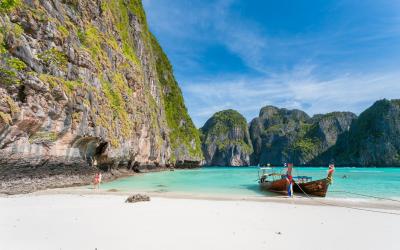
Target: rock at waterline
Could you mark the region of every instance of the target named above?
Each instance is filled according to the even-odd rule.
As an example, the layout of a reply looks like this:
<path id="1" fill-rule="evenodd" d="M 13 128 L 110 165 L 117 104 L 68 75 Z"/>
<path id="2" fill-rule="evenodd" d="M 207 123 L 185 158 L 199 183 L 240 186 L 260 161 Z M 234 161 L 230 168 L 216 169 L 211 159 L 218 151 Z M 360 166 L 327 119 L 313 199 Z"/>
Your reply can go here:
<path id="1" fill-rule="evenodd" d="M 135 194 L 130 196 L 126 199 L 126 201 L 124 202 L 129 203 L 133 203 L 146 201 L 150 201 L 150 197 L 146 195 L 139 194 Z"/>

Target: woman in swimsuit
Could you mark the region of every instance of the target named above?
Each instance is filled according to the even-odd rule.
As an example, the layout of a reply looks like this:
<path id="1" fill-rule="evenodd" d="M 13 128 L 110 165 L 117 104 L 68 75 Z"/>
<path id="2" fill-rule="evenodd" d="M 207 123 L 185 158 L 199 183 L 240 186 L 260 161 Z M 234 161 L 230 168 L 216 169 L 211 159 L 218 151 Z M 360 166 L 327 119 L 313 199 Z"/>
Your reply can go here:
<path id="1" fill-rule="evenodd" d="M 99 183 L 99 173 L 96 173 L 94 179 L 93 183 L 94 185 L 94 189 L 98 189 L 99 185 L 98 187 Z"/>

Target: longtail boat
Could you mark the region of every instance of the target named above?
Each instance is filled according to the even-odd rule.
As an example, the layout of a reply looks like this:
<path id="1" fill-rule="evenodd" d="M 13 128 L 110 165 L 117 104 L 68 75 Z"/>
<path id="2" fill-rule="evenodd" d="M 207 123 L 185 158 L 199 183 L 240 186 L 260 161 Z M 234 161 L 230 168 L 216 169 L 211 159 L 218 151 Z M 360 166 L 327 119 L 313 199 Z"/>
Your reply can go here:
<path id="1" fill-rule="evenodd" d="M 328 174 L 326 178 L 313 181 L 311 177 L 307 176 L 297 176 L 291 177 L 292 169 L 294 164 L 288 164 L 286 174 L 278 173 L 273 169 L 269 167 L 263 167 L 259 169 L 259 179 L 258 181 L 261 189 L 264 190 L 284 194 L 288 194 L 289 186 L 292 180 L 293 192 L 305 194 L 314 196 L 325 197 L 329 186 L 331 184 L 334 170 L 333 164 L 329 165 Z"/>
<path id="2" fill-rule="evenodd" d="M 314 196 L 325 197 L 328 190 L 328 188 L 332 181 L 334 170 L 334 165 L 330 163 L 327 177 L 322 179 L 312 181 L 311 177 L 305 176 L 297 176 L 293 178 L 294 180 L 293 191 L 297 193 L 301 193 Z"/>
<path id="3" fill-rule="evenodd" d="M 260 188 L 263 190 L 275 192 L 285 194 L 287 193 L 287 181 L 281 174 L 272 172 L 273 173 L 268 173 L 268 170 L 270 170 L 270 168 L 263 168 L 259 169 L 263 172 L 259 181 Z"/>
<path id="4" fill-rule="evenodd" d="M 264 190 L 283 194 L 287 194 L 288 187 L 289 183 L 289 181 L 286 174 L 279 173 L 274 169 L 270 167 L 263 167 L 259 169 L 259 179 L 258 181 L 261 189 Z M 288 166 L 288 171 L 291 175 L 292 164 Z"/>

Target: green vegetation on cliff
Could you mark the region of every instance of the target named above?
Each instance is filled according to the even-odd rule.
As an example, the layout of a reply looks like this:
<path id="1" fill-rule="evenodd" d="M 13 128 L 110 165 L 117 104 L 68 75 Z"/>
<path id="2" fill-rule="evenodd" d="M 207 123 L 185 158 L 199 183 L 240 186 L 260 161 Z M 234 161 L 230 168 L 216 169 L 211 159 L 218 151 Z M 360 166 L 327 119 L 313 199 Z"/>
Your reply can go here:
<path id="1" fill-rule="evenodd" d="M 278 165 L 284 162 L 292 162 L 295 164 L 303 164 L 305 165 L 314 164 L 318 165 L 322 163 L 315 163 L 317 158 L 331 148 L 336 142 L 339 136 L 348 130 L 356 115 L 349 112 L 334 112 L 322 115 L 316 115 L 311 118 L 304 112 L 299 110 L 293 110 L 281 109 L 271 106 L 267 106 L 261 109 L 259 117 L 254 119 L 251 123 L 250 128 L 250 134 L 255 152 L 252 156 L 252 164 L 263 164 L 270 163 Z"/>
<path id="2" fill-rule="evenodd" d="M 230 109 L 231 110 L 226 110 L 215 113 L 205 124 L 201 129 L 202 136 L 202 147 L 208 165 L 231 165 L 233 161 L 237 165 L 249 165 L 249 156 L 253 151 L 252 145 L 250 141 L 246 119 L 238 112 Z"/>
<path id="3" fill-rule="evenodd" d="M 335 157 L 338 163 L 342 165 L 347 164 L 373 166 L 400 166 L 400 160 L 399 156 L 400 152 L 400 142 L 398 138 L 400 137 L 400 100 L 390 100 L 384 99 L 376 102 L 369 108 L 362 112 L 356 121 L 352 125 L 348 133 L 341 137 L 332 152 L 333 157 Z"/>
<path id="4" fill-rule="evenodd" d="M 113 18 L 116 24 L 116 28 L 118 29 L 122 42 L 122 51 L 125 57 L 140 66 L 140 62 L 134 50 L 135 43 L 130 34 L 130 27 L 129 12 L 134 13 L 139 22 L 142 27 L 142 34 L 143 38 L 148 37 L 149 30 L 148 30 L 146 18 L 142 4 L 140 0 L 133 0 L 129 1 L 119 0 L 114 0 L 107 3 L 103 3 L 102 7 L 104 11 L 110 10 Z M 149 39 L 145 39 L 146 44 L 150 42 Z"/>
<path id="5" fill-rule="evenodd" d="M 389 113 L 390 106 L 396 102 L 392 103 L 390 102 L 392 101 L 386 100 L 381 100 L 376 102 L 373 106 L 361 113 L 358 120 L 354 125 L 352 129 L 352 139 L 354 143 L 360 143 L 362 139 L 366 137 L 370 137 L 378 139 L 378 138 L 383 136 L 383 129 L 382 124 L 385 120 L 380 120 L 384 117 Z"/>
<path id="6" fill-rule="evenodd" d="M 247 123 L 245 118 L 238 112 L 234 110 L 230 109 L 226 110 L 215 113 L 212 117 L 203 127 L 203 131 L 207 130 L 211 127 L 213 128 L 208 132 L 214 135 L 218 135 L 223 133 L 227 133 L 230 130 L 234 128 L 239 128 L 244 130 L 247 126 Z"/>
<path id="7" fill-rule="evenodd" d="M 151 43 L 156 61 L 157 72 L 163 93 L 163 100 L 165 107 L 167 122 L 170 129 L 170 138 L 172 146 L 172 150 L 174 151 L 183 144 L 188 149 L 190 156 L 200 159 L 202 158 L 200 136 L 199 132 L 194 125 L 189 115 L 185 105 L 181 90 L 173 75 L 173 69 L 167 57 L 159 45 L 155 37 L 151 34 Z M 178 154 L 175 158 L 181 158 Z"/>
<path id="8" fill-rule="evenodd" d="M 0 3 L 0 13 L 2 12 L 6 12 L 12 10 L 17 7 L 17 6 L 21 4 L 21 0 L 1 0 Z"/>

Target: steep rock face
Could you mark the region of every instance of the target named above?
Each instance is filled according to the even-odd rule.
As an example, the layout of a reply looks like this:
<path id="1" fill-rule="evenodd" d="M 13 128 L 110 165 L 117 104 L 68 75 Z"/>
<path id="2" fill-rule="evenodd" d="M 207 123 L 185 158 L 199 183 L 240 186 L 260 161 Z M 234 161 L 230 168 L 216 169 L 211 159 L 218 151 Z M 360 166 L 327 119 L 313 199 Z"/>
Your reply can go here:
<path id="1" fill-rule="evenodd" d="M 305 112 L 298 110 L 293 110 L 281 109 L 271 106 L 267 106 L 260 109 L 259 117 L 252 120 L 250 124 L 250 136 L 253 144 L 254 152 L 251 157 L 251 162 L 253 165 L 270 163 L 278 166 L 284 162 L 288 162 L 292 160 L 292 151 L 290 147 L 294 142 L 298 138 L 305 134 L 306 130 L 311 126 L 309 122 L 310 118 Z"/>
<path id="2" fill-rule="evenodd" d="M 334 112 L 326 114 L 313 116 L 312 120 L 313 126 L 307 135 L 311 137 L 315 137 L 319 139 L 322 143 L 323 148 L 329 148 L 335 144 L 339 135 L 349 130 L 352 123 L 358 117 L 354 113 L 348 112 Z"/>
<path id="3" fill-rule="evenodd" d="M 253 144 L 254 152 L 251 157 L 251 162 L 253 165 L 270 163 L 274 165 L 280 165 L 285 162 L 292 162 L 299 165 L 304 165 L 315 164 L 314 160 L 321 154 L 329 149 L 337 142 L 338 136 L 348 131 L 350 125 L 356 117 L 355 114 L 347 112 L 335 112 L 322 115 L 316 115 L 311 118 L 305 113 L 299 110 L 293 110 L 281 109 L 271 106 L 267 106 L 261 109 L 259 117 L 254 119 L 250 125 L 250 136 Z"/>
<path id="4" fill-rule="evenodd" d="M 369 108 L 360 114 L 359 118 L 353 123 L 348 133 L 340 137 L 337 144 L 330 153 L 329 157 L 333 157 L 338 165 L 379 166 L 400 166 L 400 100 L 388 100 L 384 99 L 376 102 Z"/>
<path id="5" fill-rule="evenodd" d="M 199 132 L 192 122 L 185 105 L 181 91 L 173 75 L 172 67 L 167 57 L 159 45 L 154 36 L 151 36 L 151 38 L 154 54 L 156 61 L 156 67 L 159 78 L 159 81 L 163 90 L 163 97 L 165 113 L 168 126 L 170 129 L 169 137 L 171 142 L 171 148 L 172 152 L 170 161 L 180 163 L 188 161 L 195 162 L 203 159 L 201 148 L 201 144 Z"/>
<path id="6" fill-rule="evenodd" d="M 205 124 L 201 129 L 202 147 L 205 159 L 207 165 L 216 166 L 246 166 L 250 164 L 250 155 L 252 152 L 252 147 L 248 131 L 248 128 L 246 120 L 241 114 L 234 110 L 226 110 L 215 113 Z"/>
<path id="7" fill-rule="evenodd" d="M 105 169 L 121 167 L 155 166 L 173 164 L 177 161 L 200 161 L 202 157 L 199 134 L 187 113 L 181 93 L 172 73 L 172 68 L 157 42 L 148 29 L 144 12 L 140 0 L 89 0 L 85 1 L 67 0 L 28 0 L 24 1 L 11 1 L 0 8 L 0 179 L 42 176 L 69 172 L 74 173 L 86 172 L 91 173 L 95 165 Z"/>
<path id="8" fill-rule="evenodd" d="M 326 159 L 323 161 L 318 161 L 320 156 L 331 149 L 337 142 L 338 138 L 349 130 L 351 125 L 357 118 L 356 114 L 349 112 L 334 112 L 322 115 L 315 115 L 311 120 L 312 125 L 302 138 L 295 142 L 293 146 L 296 158 L 301 164 L 320 165 L 326 165 L 331 159 Z"/>

